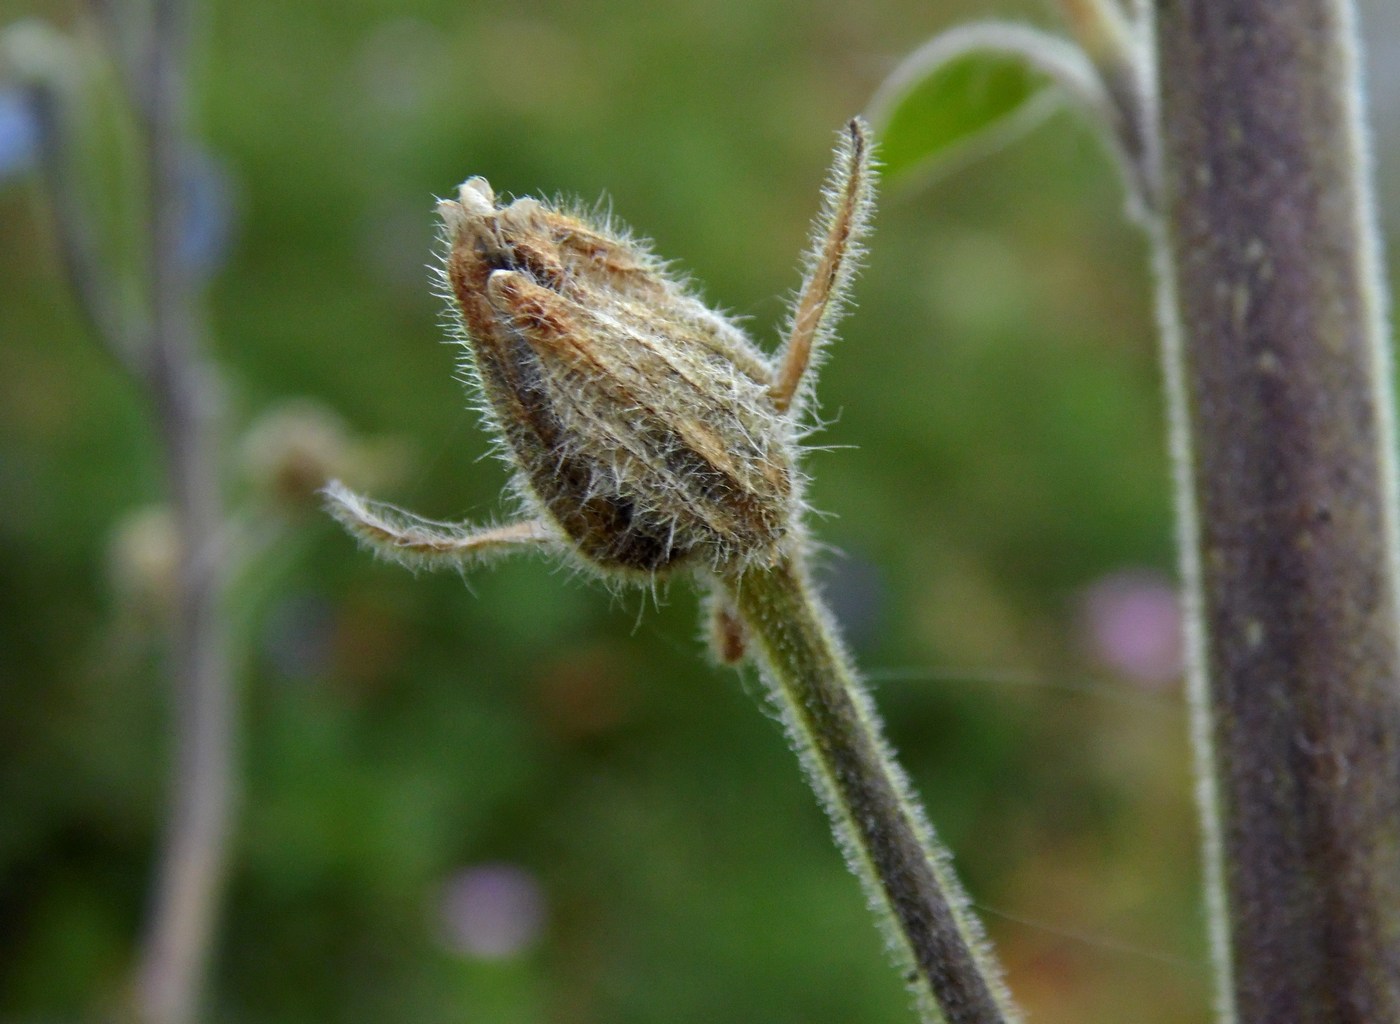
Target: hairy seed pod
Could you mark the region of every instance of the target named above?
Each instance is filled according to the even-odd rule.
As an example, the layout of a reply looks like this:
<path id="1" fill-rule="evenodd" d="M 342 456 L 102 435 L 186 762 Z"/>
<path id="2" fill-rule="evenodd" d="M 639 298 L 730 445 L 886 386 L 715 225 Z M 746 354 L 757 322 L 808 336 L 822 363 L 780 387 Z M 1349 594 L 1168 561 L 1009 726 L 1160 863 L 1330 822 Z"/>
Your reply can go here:
<path id="1" fill-rule="evenodd" d="M 447 245 L 445 276 L 470 355 L 466 365 L 480 386 L 526 498 L 560 529 L 582 558 L 606 570 L 653 574 L 691 563 L 724 572 L 771 560 L 796 520 L 798 482 L 793 421 L 775 407 L 769 392 L 773 369 L 739 328 L 688 293 L 642 245 L 611 228 L 529 198 L 499 205 L 487 181 L 478 177 L 463 183 L 455 200 L 440 203 Z"/>

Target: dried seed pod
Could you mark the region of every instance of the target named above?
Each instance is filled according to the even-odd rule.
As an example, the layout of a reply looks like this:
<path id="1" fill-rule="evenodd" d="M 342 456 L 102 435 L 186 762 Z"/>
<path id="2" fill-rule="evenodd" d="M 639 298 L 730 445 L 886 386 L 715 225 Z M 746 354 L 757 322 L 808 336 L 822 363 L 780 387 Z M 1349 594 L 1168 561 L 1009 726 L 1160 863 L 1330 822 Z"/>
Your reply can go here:
<path id="1" fill-rule="evenodd" d="M 771 402 L 771 366 L 739 328 L 688 293 L 643 246 L 618 232 L 529 198 L 499 205 L 484 178 L 464 182 L 456 200 L 440 203 L 449 248 L 445 273 L 470 355 L 468 362 L 519 475 L 520 489 L 571 542 L 582 557 L 604 569 L 651 574 L 689 563 L 724 571 L 768 559 L 795 522 L 798 490 L 793 424 Z"/>

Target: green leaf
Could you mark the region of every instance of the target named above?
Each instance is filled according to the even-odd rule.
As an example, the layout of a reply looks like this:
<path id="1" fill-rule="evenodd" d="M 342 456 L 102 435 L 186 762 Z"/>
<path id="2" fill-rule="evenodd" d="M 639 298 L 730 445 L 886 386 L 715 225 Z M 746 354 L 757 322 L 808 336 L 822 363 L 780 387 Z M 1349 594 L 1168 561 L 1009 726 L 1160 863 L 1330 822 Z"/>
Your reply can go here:
<path id="1" fill-rule="evenodd" d="M 989 50 L 970 50 L 930 64 L 928 73 L 911 81 L 893 95 L 879 117 L 880 153 L 886 176 L 892 178 L 955 158 L 965 159 L 1005 144 L 1041 122 L 1054 106 L 1050 76 L 1030 65 L 1022 54 Z"/>

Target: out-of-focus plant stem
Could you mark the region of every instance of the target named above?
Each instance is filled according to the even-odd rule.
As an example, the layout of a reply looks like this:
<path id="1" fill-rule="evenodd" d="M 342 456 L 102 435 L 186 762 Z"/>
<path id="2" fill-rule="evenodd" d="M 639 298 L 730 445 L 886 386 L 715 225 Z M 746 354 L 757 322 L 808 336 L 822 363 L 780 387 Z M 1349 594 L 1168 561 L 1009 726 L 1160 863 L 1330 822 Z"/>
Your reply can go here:
<path id="1" fill-rule="evenodd" d="M 217 383 L 214 368 L 205 361 L 201 285 L 185 257 L 187 198 L 190 185 L 189 80 L 192 23 L 196 12 L 192 0 L 155 0 L 147 6 L 92 2 L 139 136 L 136 147 L 146 177 L 140 182 L 142 289 L 136 302 L 119 285 L 126 267 L 114 262 L 117 253 L 99 243 L 97 204 L 112 201 L 91 191 L 123 180 L 113 169 L 84 167 L 82 108 L 91 101 L 95 78 L 68 64 L 77 52 L 60 35 L 32 27 L 12 49 L 28 57 L 25 87 L 38 126 L 40 167 L 50 203 L 58 255 L 79 312 L 94 338 L 141 391 L 160 444 L 178 550 L 178 566 L 170 608 L 168 654 L 172 693 L 172 762 L 169 813 L 132 989 L 132 1015 L 143 1024 L 190 1024 L 196 1017 L 218 910 L 234 784 L 232 671 L 222 601 L 229 572 L 216 431 Z"/>
<path id="2" fill-rule="evenodd" d="M 96 4 L 108 43 L 120 51 L 124 40 L 142 39 L 139 62 L 123 51 L 111 55 L 123 68 L 144 167 L 144 291 L 138 309 L 123 305 L 93 234 L 67 101 L 61 90 L 40 82 L 31 91 L 41 128 L 41 163 L 53 210 L 59 254 L 79 308 L 95 336 L 143 391 L 161 447 L 180 556 L 169 633 L 173 747 L 169 812 L 133 985 L 133 1016 L 143 1024 L 189 1024 L 196 1019 L 217 917 L 234 785 L 232 671 L 222 601 L 228 569 L 215 414 L 218 397 L 214 369 L 205 361 L 200 286 L 183 256 L 189 155 L 189 68 L 194 5 L 191 0 L 155 0 L 147 11 Z"/>
<path id="3" fill-rule="evenodd" d="M 1400 630 L 1397 626 L 1396 466 L 1387 311 L 1362 118 L 1354 19 L 1350 0 L 1158 0 L 1152 5 L 1161 118 L 1161 218 L 1155 234 L 1176 456 L 1184 573 L 1193 620 L 1191 677 L 1223 1021 L 1360 1024 L 1400 1020 Z"/>

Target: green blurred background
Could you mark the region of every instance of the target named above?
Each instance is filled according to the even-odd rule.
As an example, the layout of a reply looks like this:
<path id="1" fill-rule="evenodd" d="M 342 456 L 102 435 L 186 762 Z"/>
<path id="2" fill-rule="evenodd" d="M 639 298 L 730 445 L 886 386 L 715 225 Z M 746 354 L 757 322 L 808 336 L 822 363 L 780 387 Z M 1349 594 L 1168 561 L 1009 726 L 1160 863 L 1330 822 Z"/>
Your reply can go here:
<path id="1" fill-rule="evenodd" d="M 192 256 L 208 266 L 213 349 L 224 370 L 229 489 L 246 529 L 272 538 L 233 596 L 242 705 L 242 799 L 206 1020 L 260 1024 L 909 1021 L 905 995 L 754 677 L 707 664 L 690 588 L 674 584 L 657 609 L 637 594 L 614 596 L 542 561 L 516 560 L 459 581 L 376 564 L 313 508 L 278 506 L 267 490 L 267 464 L 296 424 L 347 475 L 429 516 L 482 519 L 503 513 L 504 478 L 456 380 L 426 269 L 435 229 L 431 197 L 478 173 L 506 192 L 610 197 L 613 209 L 770 344 L 776 336 L 836 129 L 916 43 L 963 18 L 993 14 L 1053 25 L 1052 10 L 1032 2 L 558 2 L 242 3 L 210 8 L 199 54 L 200 119 L 208 149 Z M 1171 583 L 1172 531 L 1145 246 L 1123 219 L 1120 183 L 1091 130 L 1062 113 L 1005 154 L 884 193 L 858 302 L 822 378 L 823 450 L 809 459 L 827 590 L 873 683 L 891 735 L 994 936 L 1016 993 L 1035 1022 L 1205 1022 L 1209 998 Z M 140 932 L 162 815 L 169 721 L 160 651 L 161 543 L 146 508 L 161 498 L 160 460 L 141 404 L 83 331 L 59 277 L 46 216 L 20 153 L 0 180 L 0 1021 L 96 1020 L 121 998 Z M 0 23 L 31 15 L 71 23 L 68 6 L 5 0 Z"/>

